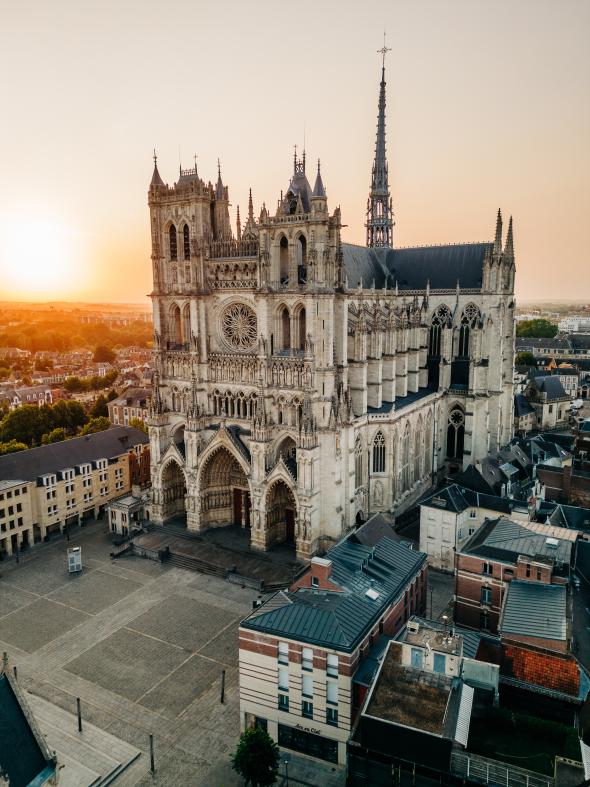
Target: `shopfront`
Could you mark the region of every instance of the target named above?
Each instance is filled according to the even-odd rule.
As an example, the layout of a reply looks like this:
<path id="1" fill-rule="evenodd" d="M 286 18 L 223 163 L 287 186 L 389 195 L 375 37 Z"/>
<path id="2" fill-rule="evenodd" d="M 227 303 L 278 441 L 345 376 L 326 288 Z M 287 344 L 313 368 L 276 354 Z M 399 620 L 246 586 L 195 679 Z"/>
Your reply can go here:
<path id="1" fill-rule="evenodd" d="M 319 730 L 312 727 L 304 727 L 298 724 L 294 727 L 278 724 L 278 742 L 279 746 L 313 757 L 334 763 L 338 763 L 338 742 L 321 736 Z"/>

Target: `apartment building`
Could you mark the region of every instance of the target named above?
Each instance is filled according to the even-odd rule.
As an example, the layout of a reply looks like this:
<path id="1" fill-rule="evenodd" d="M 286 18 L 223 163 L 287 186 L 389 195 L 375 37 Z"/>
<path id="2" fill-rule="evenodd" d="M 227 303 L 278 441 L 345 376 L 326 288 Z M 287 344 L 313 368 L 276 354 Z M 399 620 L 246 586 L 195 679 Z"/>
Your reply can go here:
<path id="1" fill-rule="evenodd" d="M 428 564 L 442 571 L 455 572 L 455 555 L 487 519 L 492 519 L 503 513 L 519 522 L 528 522 L 530 517 L 526 502 L 473 491 L 457 484 L 450 484 L 420 501 L 420 551 L 428 554 Z"/>
<path id="2" fill-rule="evenodd" d="M 487 521 L 457 553 L 455 583 L 455 620 L 457 624 L 470 628 L 497 633 L 510 582 L 514 579 L 525 582 L 565 585 L 569 582 L 570 568 L 573 564 L 575 543 L 581 534 L 576 530 L 535 523 L 517 523 L 505 517 Z"/>
<path id="3" fill-rule="evenodd" d="M 128 388 L 122 395 L 108 403 L 109 420 L 116 425 L 123 425 L 127 426 L 132 419 L 136 418 L 145 421 L 148 416 L 151 393 L 151 389 L 147 388 Z"/>
<path id="4" fill-rule="evenodd" d="M 145 453 L 150 451 L 148 436 L 133 427 L 113 427 L 105 431 L 49 445 L 5 455 L 0 458 L 0 555 L 11 555 L 17 550 L 47 539 L 52 533 L 63 532 L 65 527 L 81 524 L 86 517 L 99 517 L 110 500 L 128 493 L 139 469 L 145 465 Z"/>
<path id="5" fill-rule="evenodd" d="M 425 606 L 427 575 L 426 556 L 384 535 L 382 529 L 372 533 L 370 520 L 363 528 L 347 537 L 328 552 L 325 558 L 313 557 L 309 569 L 288 591 L 277 593 L 241 623 L 239 634 L 240 708 L 242 729 L 257 725 L 266 729 L 279 746 L 342 765 L 346 756 L 346 743 L 356 713 L 353 682 L 356 671 L 379 639 L 394 636 L 412 614 Z"/>

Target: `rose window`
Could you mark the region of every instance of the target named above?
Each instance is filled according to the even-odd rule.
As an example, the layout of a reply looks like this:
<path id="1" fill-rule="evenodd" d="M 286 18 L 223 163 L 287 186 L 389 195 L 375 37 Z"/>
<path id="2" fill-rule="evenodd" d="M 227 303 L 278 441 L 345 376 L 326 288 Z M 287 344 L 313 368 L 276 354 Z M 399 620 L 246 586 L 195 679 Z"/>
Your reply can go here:
<path id="1" fill-rule="evenodd" d="M 236 350 L 246 350 L 251 349 L 255 342 L 257 337 L 257 321 L 255 312 L 248 306 L 244 304 L 232 304 L 222 314 L 221 322 L 223 334 L 228 343 Z"/>
<path id="2" fill-rule="evenodd" d="M 454 426 L 458 427 L 464 423 L 464 415 L 462 411 L 458 409 L 456 409 L 450 412 L 449 419 L 449 423 Z"/>

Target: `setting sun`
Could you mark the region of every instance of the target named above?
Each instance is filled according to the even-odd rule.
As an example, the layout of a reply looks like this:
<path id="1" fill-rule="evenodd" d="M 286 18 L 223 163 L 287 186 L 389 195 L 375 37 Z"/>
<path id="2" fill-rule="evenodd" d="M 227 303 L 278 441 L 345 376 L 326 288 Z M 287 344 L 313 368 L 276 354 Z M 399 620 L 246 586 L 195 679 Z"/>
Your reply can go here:
<path id="1" fill-rule="evenodd" d="M 60 295 L 71 290 L 73 284 L 79 277 L 75 264 L 75 234 L 54 220 L 35 218 L 26 220 L 3 220 L 0 227 L 0 290 L 3 298 L 9 294 L 13 297 L 50 296 Z"/>

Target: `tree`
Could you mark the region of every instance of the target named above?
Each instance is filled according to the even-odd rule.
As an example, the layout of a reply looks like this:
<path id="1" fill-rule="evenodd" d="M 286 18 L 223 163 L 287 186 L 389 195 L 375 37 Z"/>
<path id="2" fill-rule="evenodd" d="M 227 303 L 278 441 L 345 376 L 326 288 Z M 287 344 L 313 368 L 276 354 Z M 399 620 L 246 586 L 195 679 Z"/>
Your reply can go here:
<path id="1" fill-rule="evenodd" d="M 116 356 L 115 352 L 108 347 L 104 345 L 98 345 L 94 351 L 93 360 L 96 363 L 111 363 L 115 360 Z"/>
<path id="2" fill-rule="evenodd" d="M 537 318 L 539 319 L 525 320 L 517 323 L 516 330 L 516 335 L 522 337 L 551 338 L 555 337 L 558 331 L 558 326 L 545 319 Z"/>
<path id="3" fill-rule="evenodd" d="M 90 416 L 93 418 L 104 417 L 108 417 L 108 412 L 107 401 L 106 397 L 101 393 L 97 398 L 93 406 L 90 411 Z"/>
<path id="4" fill-rule="evenodd" d="M 41 442 L 43 446 L 44 445 L 50 444 L 63 441 L 67 439 L 66 430 L 62 427 L 57 427 L 42 436 Z"/>
<path id="5" fill-rule="evenodd" d="M 36 405 L 23 405 L 5 415 L 0 424 L 0 441 L 7 442 L 14 440 L 25 444 L 29 447 L 40 443 L 42 435 L 51 429 L 53 425 L 48 412 L 52 409 L 48 406 L 39 407 Z"/>
<path id="6" fill-rule="evenodd" d="M 148 434 L 148 428 L 142 420 L 138 418 L 132 418 L 129 422 L 129 426 L 133 427 L 147 434 Z"/>
<path id="7" fill-rule="evenodd" d="M 15 440 L 11 440 L 7 442 L 0 442 L 0 455 L 11 453 L 27 449 L 29 447 L 27 445 L 21 442 Z"/>
<path id="8" fill-rule="evenodd" d="M 106 397 L 107 402 L 110 402 L 117 398 L 118 396 L 117 392 L 113 389 L 111 389 L 108 393 Z"/>
<path id="9" fill-rule="evenodd" d="M 246 780 L 246 784 L 255 787 L 269 787 L 275 783 L 277 777 L 279 765 L 279 747 L 265 731 L 258 727 L 254 727 L 246 730 L 240 737 L 236 752 L 232 757 L 232 768 Z"/>
<path id="10" fill-rule="evenodd" d="M 535 358 L 532 352 L 525 351 L 518 353 L 515 357 L 515 365 L 517 366 L 521 365 L 532 366 L 536 366 Z"/>
<path id="11" fill-rule="evenodd" d="M 96 418 L 92 418 L 81 430 L 80 435 L 87 435 L 99 432 L 108 429 L 111 425 L 109 419 L 105 417 L 100 417 Z"/>

